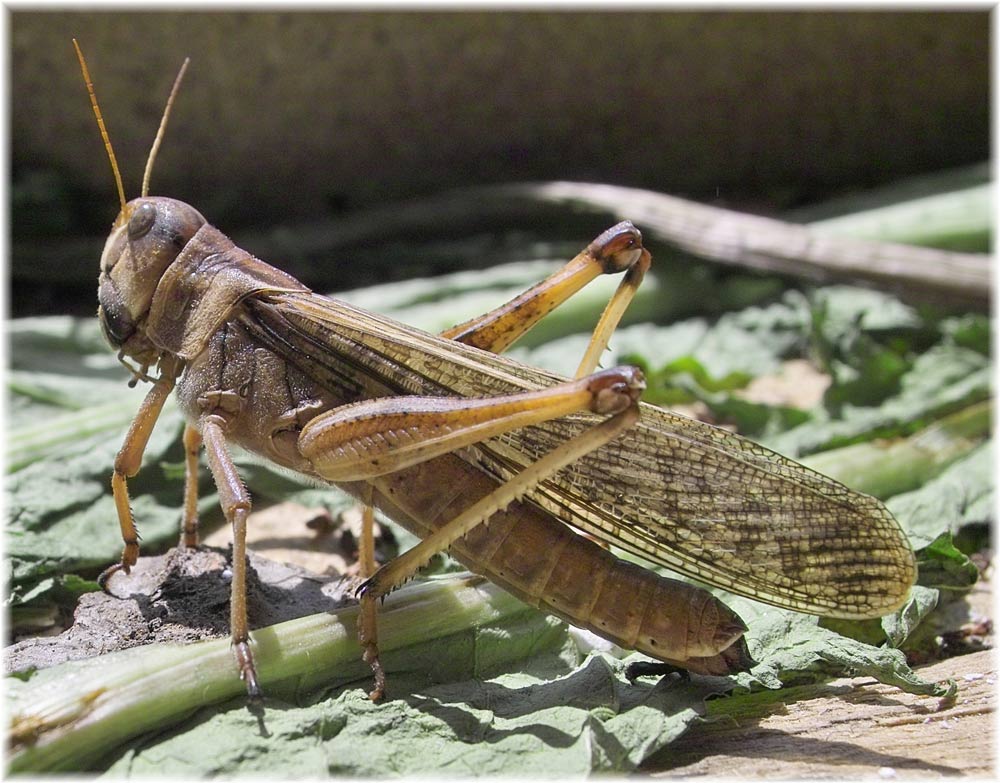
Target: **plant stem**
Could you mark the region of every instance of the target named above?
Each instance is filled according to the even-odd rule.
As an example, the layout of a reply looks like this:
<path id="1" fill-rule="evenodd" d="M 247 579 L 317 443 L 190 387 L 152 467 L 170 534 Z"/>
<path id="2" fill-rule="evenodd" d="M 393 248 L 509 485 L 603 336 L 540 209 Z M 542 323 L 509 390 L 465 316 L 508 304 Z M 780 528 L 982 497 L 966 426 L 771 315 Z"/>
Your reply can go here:
<path id="1" fill-rule="evenodd" d="M 15 677 L 6 678 L 10 713 L 8 772 L 37 772 L 72 769 L 77 770 L 131 738 L 148 731 L 169 727 L 199 707 L 244 695 L 245 689 L 236 672 L 228 638 L 183 645 L 155 644 L 68 663 L 33 673 L 25 682 Z M 356 605 L 331 614 L 310 615 L 251 632 L 259 679 L 267 694 L 297 695 L 370 677 L 371 672 L 361 660 L 355 629 L 357 609 Z M 388 597 L 380 616 L 380 646 L 383 654 L 485 625 L 507 621 L 532 609 L 474 574 L 460 574 L 409 585 Z"/>
<path id="2" fill-rule="evenodd" d="M 803 459 L 803 463 L 842 482 L 853 489 L 881 498 L 885 498 L 917 488 L 942 471 L 950 463 L 969 453 L 990 435 L 992 400 L 987 400 L 969 406 L 943 418 L 911 436 L 899 439 L 867 441 L 815 454 Z"/>

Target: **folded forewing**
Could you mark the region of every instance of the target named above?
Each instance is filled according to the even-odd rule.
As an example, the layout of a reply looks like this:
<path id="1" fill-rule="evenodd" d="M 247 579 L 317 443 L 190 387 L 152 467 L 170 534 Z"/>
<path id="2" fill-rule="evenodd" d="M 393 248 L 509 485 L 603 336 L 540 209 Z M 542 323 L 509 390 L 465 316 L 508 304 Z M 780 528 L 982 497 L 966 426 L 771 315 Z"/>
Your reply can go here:
<path id="1" fill-rule="evenodd" d="M 776 605 L 829 616 L 872 617 L 887 613 L 902 603 L 916 574 L 912 552 L 898 523 L 881 503 L 731 432 L 645 404 L 639 425 L 544 482 L 529 498 L 573 527 L 615 546 L 704 582 Z M 308 294 L 283 294 L 247 302 L 245 322 L 263 342 L 283 351 L 308 374 L 344 398 L 406 394 L 486 396 L 550 385 L 559 376 L 428 334 L 340 302 Z M 591 414 L 579 414 L 514 432 L 460 452 L 464 459 L 502 480 L 599 419 Z"/>

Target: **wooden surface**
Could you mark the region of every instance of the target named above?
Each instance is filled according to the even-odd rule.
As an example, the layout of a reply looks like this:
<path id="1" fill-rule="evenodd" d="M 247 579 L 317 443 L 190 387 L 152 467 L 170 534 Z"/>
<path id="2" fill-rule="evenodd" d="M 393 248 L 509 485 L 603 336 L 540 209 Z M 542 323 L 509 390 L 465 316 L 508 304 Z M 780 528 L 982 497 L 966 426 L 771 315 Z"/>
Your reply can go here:
<path id="1" fill-rule="evenodd" d="M 954 699 L 914 696 L 866 677 L 841 680 L 801 689 L 811 694 L 802 698 L 761 703 L 756 713 L 715 715 L 715 719 L 697 726 L 658 756 L 648 768 L 665 777 L 726 777 L 783 779 L 918 779 L 962 776 L 994 778 L 995 726 L 997 668 L 992 650 L 947 659 L 918 670 L 925 680 L 955 679 L 960 690 Z"/>

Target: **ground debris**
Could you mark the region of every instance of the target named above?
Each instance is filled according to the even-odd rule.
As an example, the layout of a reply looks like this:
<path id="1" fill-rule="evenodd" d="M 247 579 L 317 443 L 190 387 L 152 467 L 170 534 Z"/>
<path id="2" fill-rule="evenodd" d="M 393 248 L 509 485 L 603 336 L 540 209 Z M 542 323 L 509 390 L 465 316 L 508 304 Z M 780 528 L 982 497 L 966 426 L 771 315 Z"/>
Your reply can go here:
<path id="1" fill-rule="evenodd" d="M 172 549 L 162 556 L 142 557 L 129 575 L 119 572 L 110 581 L 111 594 L 96 592 L 81 595 L 71 626 L 58 636 L 36 637 L 17 642 L 4 650 L 4 666 L 6 674 L 52 666 L 72 660 L 80 660 L 119 650 L 160 642 L 184 643 L 227 635 L 229 631 L 229 597 L 231 576 L 227 551 L 212 547 L 193 549 Z M 252 629 L 315 613 L 333 611 L 350 601 L 355 579 L 318 575 L 298 567 L 276 562 L 251 554 L 248 576 L 249 617 Z"/>

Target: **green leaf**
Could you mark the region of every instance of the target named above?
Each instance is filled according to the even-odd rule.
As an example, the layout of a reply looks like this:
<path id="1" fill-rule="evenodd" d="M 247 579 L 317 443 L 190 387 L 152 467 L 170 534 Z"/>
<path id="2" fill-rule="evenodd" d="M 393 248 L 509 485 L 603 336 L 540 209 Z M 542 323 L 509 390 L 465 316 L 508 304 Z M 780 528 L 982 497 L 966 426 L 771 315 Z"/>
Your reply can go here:
<path id="1" fill-rule="evenodd" d="M 117 557 L 122 545 L 114 504 L 108 491 L 114 458 L 121 444 L 121 433 L 114 433 L 89 444 L 89 449 L 63 459 L 38 461 L 9 476 L 5 489 L 8 514 L 7 551 L 12 573 L 11 594 L 24 594 L 44 576 L 105 567 Z M 182 484 L 165 484 L 155 468 L 149 465 L 130 483 L 133 494 L 132 506 L 146 545 L 170 541 L 177 537 L 182 499 Z M 147 447 L 147 459 L 155 459 L 180 443 L 181 419 L 176 411 L 164 413 Z"/>
<path id="2" fill-rule="evenodd" d="M 938 605 L 939 597 L 939 590 L 918 584 L 913 587 L 909 598 L 902 608 L 893 614 L 883 618 L 880 624 L 891 647 L 900 648 L 919 626 Z"/>
<path id="3" fill-rule="evenodd" d="M 596 655 L 568 674 L 548 680 L 517 672 L 484 681 L 467 681 L 428 687 L 413 696 L 373 706 L 356 688 L 309 707 L 273 704 L 260 720 L 239 706 L 221 712 L 198 715 L 183 729 L 151 747 L 138 746 L 110 766 L 109 772 L 134 776 L 228 774 L 241 771 L 287 775 L 366 777 L 439 775 L 470 777 L 509 775 L 540 777 L 586 775 L 593 771 L 630 772 L 645 758 L 683 732 L 703 712 L 702 701 L 709 691 L 692 684 L 664 689 L 643 689 L 641 699 L 629 698 L 629 690 L 606 659 Z"/>
<path id="4" fill-rule="evenodd" d="M 944 532 L 926 546 L 916 552 L 919 571 L 918 584 L 942 590 L 967 591 L 975 585 L 979 578 L 979 571 L 974 563 L 953 545 L 951 532 Z"/>
<path id="5" fill-rule="evenodd" d="M 924 680 L 912 672 L 903 653 L 895 649 L 874 646 L 842 635 L 820 625 L 818 619 L 782 610 L 768 609 L 749 622 L 751 629 L 747 636 L 751 646 L 751 653 L 760 663 L 750 673 L 737 675 L 734 679 L 743 687 L 752 688 L 761 686 L 771 688 L 816 681 L 825 677 L 852 675 L 866 675 L 913 693 L 928 695 L 944 695 L 945 691 L 941 686 Z"/>
<path id="6" fill-rule="evenodd" d="M 944 319 L 941 323 L 941 330 L 955 345 L 975 351 L 985 356 L 990 356 L 992 340 L 990 319 L 983 314 L 969 313 Z"/>
<path id="7" fill-rule="evenodd" d="M 719 378 L 713 377 L 704 366 L 693 356 L 688 355 L 677 359 L 665 365 L 659 370 L 658 379 L 661 383 L 669 385 L 675 376 L 690 376 L 690 382 L 709 392 L 728 391 L 745 387 L 753 376 L 744 371 L 732 371 Z"/>
<path id="8" fill-rule="evenodd" d="M 994 466 L 992 441 L 978 447 L 966 457 L 955 462 L 942 473 L 919 489 L 891 498 L 886 506 L 902 523 L 916 548 L 928 546 L 944 532 L 955 534 L 967 526 L 975 524 L 989 524 L 994 514 Z"/>
<path id="9" fill-rule="evenodd" d="M 911 368 L 901 379 L 899 392 L 875 406 L 860 406 L 846 404 L 835 414 L 825 410 L 816 411 L 813 420 L 770 439 L 767 444 L 786 455 L 799 456 L 874 438 L 887 438 L 913 433 L 926 426 L 936 418 L 990 397 L 992 370 L 989 360 L 976 352 L 955 346 L 942 344 L 933 347 L 915 359 Z"/>
<path id="10" fill-rule="evenodd" d="M 717 395 L 700 395 L 699 398 L 709 406 L 715 416 L 722 422 L 734 425 L 740 433 L 749 437 L 763 440 L 811 420 L 811 416 L 809 412 L 794 407 L 752 402 L 732 395 L 715 394 Z"/>

